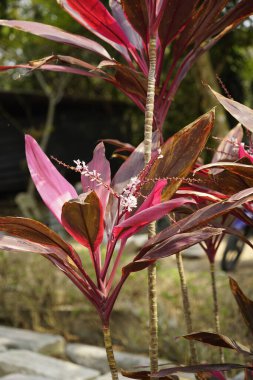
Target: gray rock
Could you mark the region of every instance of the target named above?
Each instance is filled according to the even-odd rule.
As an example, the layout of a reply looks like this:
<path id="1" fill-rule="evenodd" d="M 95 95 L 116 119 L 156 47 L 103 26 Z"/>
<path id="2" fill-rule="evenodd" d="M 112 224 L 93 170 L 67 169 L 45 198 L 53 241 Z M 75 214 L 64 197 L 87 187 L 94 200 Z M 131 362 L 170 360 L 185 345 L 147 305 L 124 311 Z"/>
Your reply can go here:
<path id="1" fill-rule="evenodd" d="M 244 380 L 245 376 L 245 372 L 243 371 L 239 372 L 233 379 L 234 380 Z"/>
<path id="2" fill-rule="evenodd" d="M 8 327 L 0 326 L 0 346 L 4 346 L 8 348 L 13 348 L 29 350 L 45 354 L 50 355 L 60 356 L 64 354 L 65 348 L 65 341 L 62 336 L 58 335 L 39 333 L 27 330 Z"/>
<path id="3" fill-rule="evenodd" d="M 93 368 L 99 371 L 103 374 L 108 373 L 109 369 L 107 362 L 106 353 L 104 348 L 89 345 L 79 344 L 67 344 L 66 349 L 66 353 L 69 358 L 74 362 L 78 364 L 83 365 L 87 367 Z M 119 368 L 129 369 L 134 367 L 143 366 L 149 366 L 149 361 L 148 357 L 140 355 L 136 355 L 127 353 L 119 352 L 115 352 L 115 357 Z"/>
<path id="4" fill-rule="evenodd" d="M 17 373 L 29 375 L 43 376 L 51 379 L 62 380 L 86 380 L 96 378 L 99 374 L 98 372 L 92 369 L 82 367 L 76 364 L 53 358 L 29 351 L 23 350 L 9 350 L 0 354 L 0 375 L 4 375 Z"/>
<path id="5" fill-rule="evenodd" d="M 52 380 L 52 379 L 44 377 L 38 376 L 28 375 L 16 374 L 12 374 L 0 378 L 0 380 Z"/>
<path id="6" fill-rule="evenodd" d="M 0 353 L 6 351 L 7 349 L 5 346 L 1 345 L 0 346 Z"/>

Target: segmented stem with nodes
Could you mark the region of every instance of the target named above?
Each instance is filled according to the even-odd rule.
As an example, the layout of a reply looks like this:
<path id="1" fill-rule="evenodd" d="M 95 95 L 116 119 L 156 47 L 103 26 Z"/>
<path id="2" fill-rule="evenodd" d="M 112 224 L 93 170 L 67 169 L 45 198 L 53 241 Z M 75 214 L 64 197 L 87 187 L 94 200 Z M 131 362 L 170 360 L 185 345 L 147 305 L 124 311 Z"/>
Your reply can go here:
<path id="1" fill-rule="evenodd" d="M 150 37 L 149 46 L 149 68 L 147 89 L 147 93 L 145 113 L 144 138 L 144 156 L 145 164 L 147 165 L 151 159 L 152 145 L 152 134 L 154 118 L 155 91 L 156 77 L 156 35 Z M 156 264 L 154 263 L 148 267 L 148 284 L 149 306 L 149 334 L 150 340 L 149 344 L 150 370 L 151 374 L 158 371 L 158 316 L 156 282 Z M 148 237 L 151 238 L 156 234 L 155 221 L 148 226 Z"/>

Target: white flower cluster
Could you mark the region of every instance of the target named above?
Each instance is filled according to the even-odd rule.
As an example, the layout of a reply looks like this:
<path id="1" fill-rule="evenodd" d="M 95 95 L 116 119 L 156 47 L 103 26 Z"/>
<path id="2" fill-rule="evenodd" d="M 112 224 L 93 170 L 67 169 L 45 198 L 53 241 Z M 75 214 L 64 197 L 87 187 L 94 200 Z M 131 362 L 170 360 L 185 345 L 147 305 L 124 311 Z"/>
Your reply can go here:
<path id="1" fill-rule="evenodd" d="M 120 196 L 120 204 L 122 207 L 124 211 L 128 211 L 128 212 L 132 211 L 132 209 L 137 207 L 137 198 L 134 194 L 136 193 L 138 186 L 139 185 L 141 181 L 137 178 L 139 177 L 132 177 L 127 185 L 123 190 L 121 195 Z"/>
<path id="2" fill-rule="evenodd" d="M 80 161 L 78 158 L 78 160 L 74 160 L 74 162 L 76 165 L 76 170 L 80 171 L 81 174 L 86 176 L 90 178 L 90 181 L 93 181 L 102 182 L 101 175 L 100 173 L 99 173 L 95 170 L 90 171 L 88 167 L 84 161 Z"/>

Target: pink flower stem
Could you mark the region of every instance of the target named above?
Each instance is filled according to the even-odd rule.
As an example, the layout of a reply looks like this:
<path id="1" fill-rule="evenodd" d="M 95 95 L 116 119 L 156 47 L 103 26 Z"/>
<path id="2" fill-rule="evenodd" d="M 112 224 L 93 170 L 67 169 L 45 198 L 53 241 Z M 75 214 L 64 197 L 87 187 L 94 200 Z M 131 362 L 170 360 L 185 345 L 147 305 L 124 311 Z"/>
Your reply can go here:
<path id="1" fill-rule="evenodd" d="M 125 247 L 127 239 L 123 239 L 121 242 L 121 244 L 116 257 L 115 261 L 113 265 L 112 271 L 111 271 L 109 279 L 107 283 L 106 288 L 107 292 L 109 292 L 111 288 L 116 272 L 119 265 L 120 260 L 122 256 L 123 251 Z"/>
<path id="2" fill-rule="evenodd" d="M 109 321 L 110 315 L 113 308 L 114 304 L 121 289 L 124 283 L 128 277 L 129 275 L 129 273 L 123 273 L 121 278 L 118 284 L 117 285 L 114 289 L 112 293 L 109 297 L 107 301 L 106 308 L 106 310 L 104 314 L 104 319 L 105 323 L 108 323 Z"/>
<path id="3" fill-rule="evenodd" d="M 114 241 L 108 241 L 106 256 L 104 265 L 101 272 L 101 279 L 104 281 L 112 258 L 116 243 L 117 243 L 117 239 L 112 240 Z"/>

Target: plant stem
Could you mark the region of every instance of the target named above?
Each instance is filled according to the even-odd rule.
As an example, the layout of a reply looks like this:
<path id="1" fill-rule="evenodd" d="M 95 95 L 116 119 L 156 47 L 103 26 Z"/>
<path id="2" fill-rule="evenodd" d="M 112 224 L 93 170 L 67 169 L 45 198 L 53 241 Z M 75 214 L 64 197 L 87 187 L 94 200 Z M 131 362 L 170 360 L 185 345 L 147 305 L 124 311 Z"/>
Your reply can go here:
<path id="1" fill-rule="evenodd" d="M 216 281 L 215 268 L 215 264 L 214 262 L 210 262 L 210 271 L 212 288 L 213 302 L 214 309 L 215 329 L 217 334 L 220 334 L 220 327 L 219 310 L 218 301 L 217 288 Z M 219 348 L 219 355 L 221 363 L 224 363 L 224 356 L 222 348 Z"/>
<path id="2" fill-rule="evenodd" d="M 116 363 L 113 350 L 111 336 L 110 327 L 108 326 L 103 326 L 103 331 L 104 341 L 107 357 L 107 359 L 111 374 L 112 378 L 112 380 L 118 380 L 118 372 Z"/>
<path id="3" fill-rule="evenodd" d="M 183 304 L 184 317 L 186 325 L 187 333 L 189 334 L 193 332 L 192 323 L 191 311 L 191 307 L 188 293 L 188 289 L 185 274 L 182 256 L 181 252 L 180 252 L 176 254 L 176 258 L 178 270 L 180 281 L 181 289 Z M 189 343 L 190 348 L 190 352 L 191 364 L 196 364 L 197 362 L 197 353 L 196 349 L 195 342 L 190 340 Z"/>
<path id="4" fill-rule="evenodd" d="M 151 160 L 152 143 L 152 135 L 154 115 L 155 88 L 156 76 L 156 39 L 153 35 L 150 39 L 149 50 L 149 68 L 148 79 L 147 94 L 145 114 L 144 139 L 144 153 L 145 165 Z M 156 265 L 154 262 L 148 269 L 148 279 L 149 311 L 149 331 L 150 341 L 149 345 L 150 367 L 151 373 L 157 372 L 158 368 L 158 328 L 157 305 L 156 278 Z M 148 233 L 148 237 L 150 238 L 155 235 L 155 222 L 149 226 Z"/>

